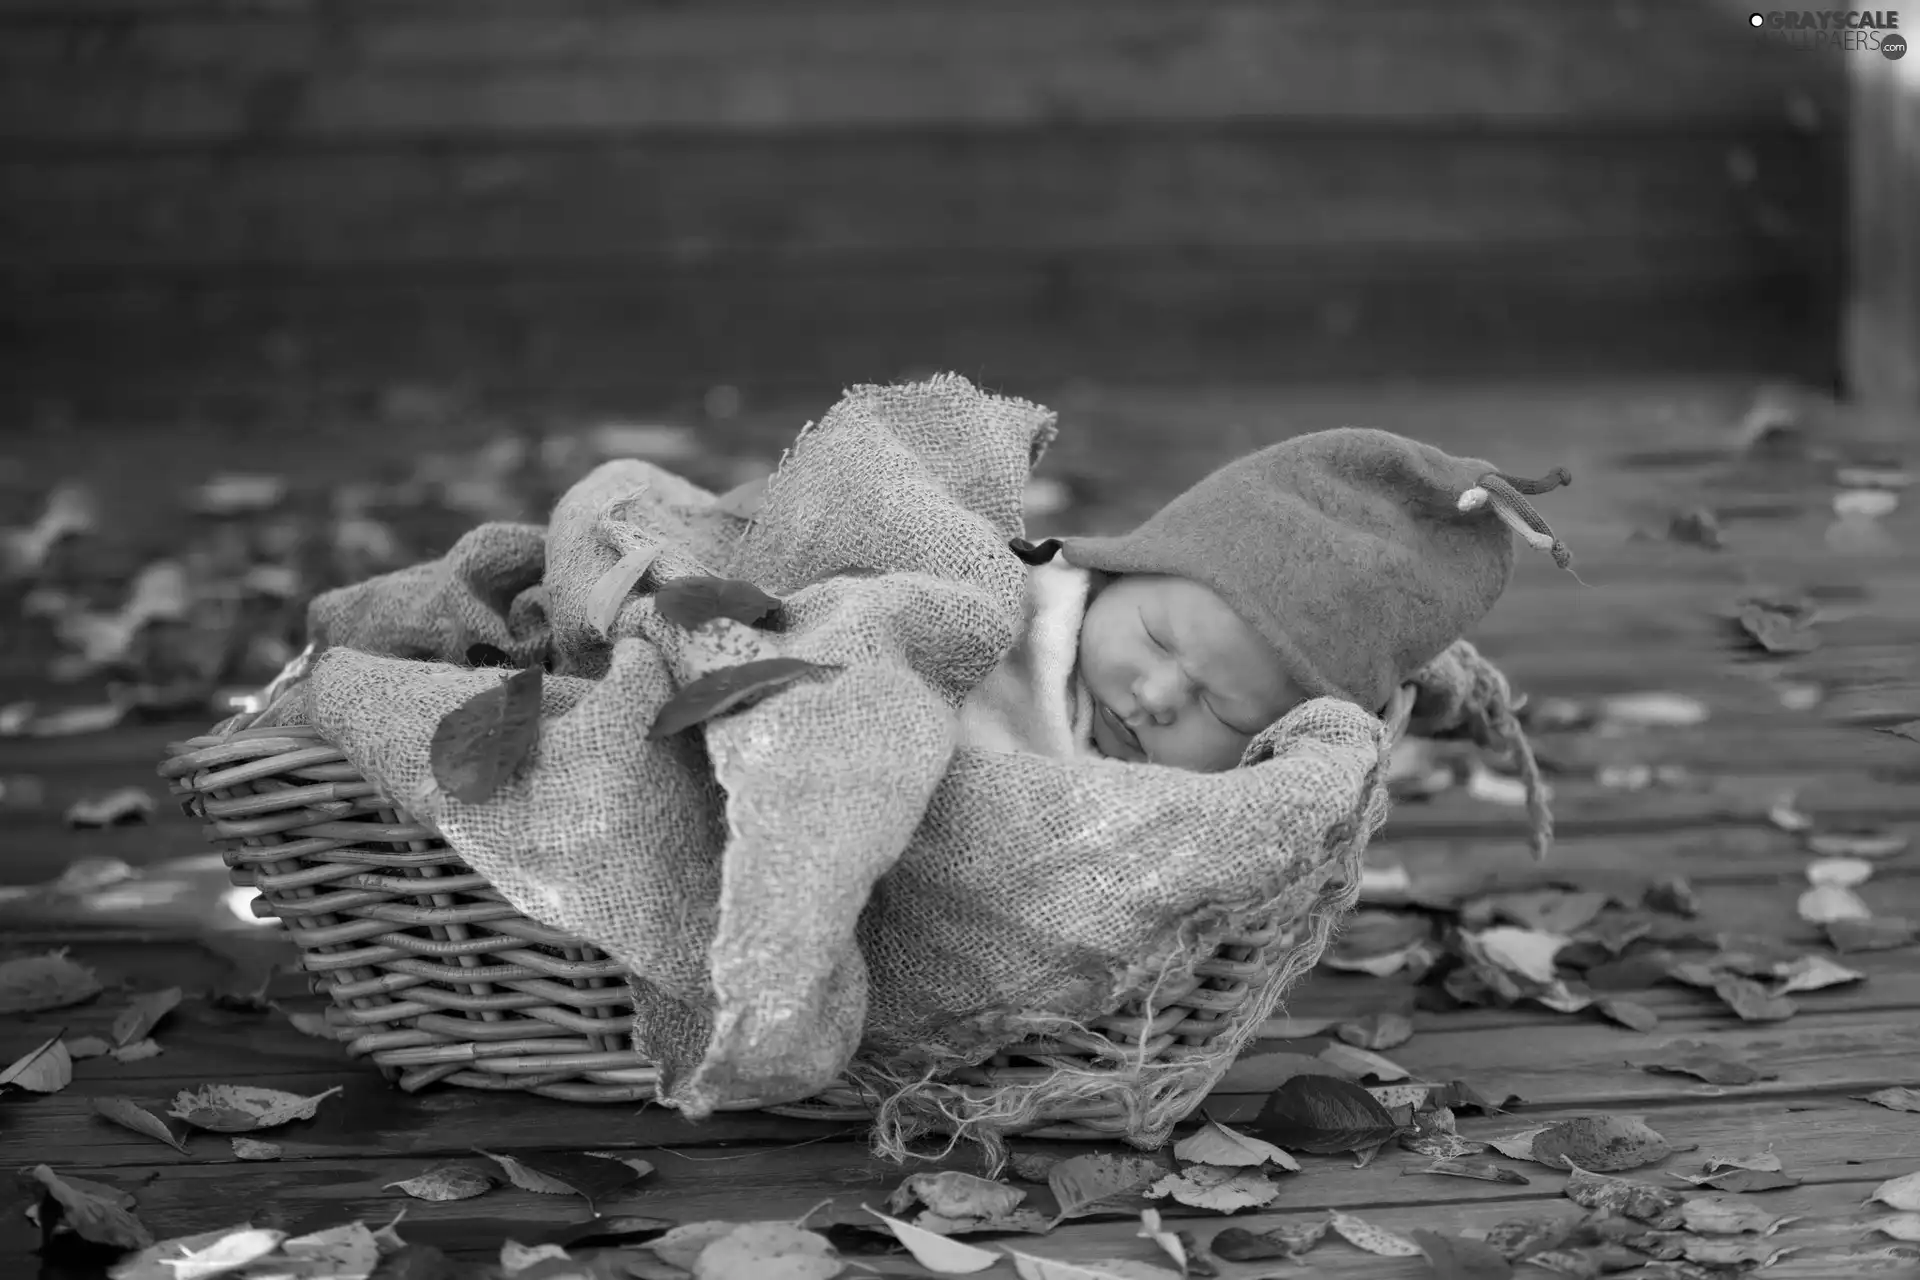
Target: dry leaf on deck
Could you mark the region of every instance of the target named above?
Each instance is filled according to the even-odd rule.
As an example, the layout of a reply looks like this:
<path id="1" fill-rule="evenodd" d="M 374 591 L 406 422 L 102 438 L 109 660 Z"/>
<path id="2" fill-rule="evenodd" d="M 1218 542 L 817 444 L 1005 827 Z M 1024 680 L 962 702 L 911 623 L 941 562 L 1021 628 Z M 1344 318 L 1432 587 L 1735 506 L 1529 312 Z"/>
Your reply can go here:
<path id="1" fill-rule="evenodd" d="M 1300 1258 L 1322 1240 L 1331 1228 L 1331 1220 L 1326 1217 L 1304 1224 L 1289 1223 L 1258 1233 L 1239 1227 L 1230 1227 L 1215 1235 L 1210 1244 L 1210 1252 L 1227 1261 L 1242 1262 Z"/>
<path id="2" fill-rule="evenodd" d="M 1671 1230 L 1679 1227 L 1684 1196 L 1676 1190 L 1641 1181 L 1602 1176 L 1577 1167 L 1571 1173 L 1563 1193 L 1578 1206 L 1604 1213 L 1629 1218 L 1658 1230 Z"/>
<path id="3" fill-rule="evenodd" d="M 1279 1196 L 1280 1188 L 1257 1170 L 1219 1167 L 1196 1164 L 1162 1178 L 1151 1185 L 1144 1194 L 1151 1199 L 1170 1197 L 1180 1204 L 1221 1213 L 1231 1213 L 1242 1209 L 1266 1206 Z"/>
<path id="4" fill-rule="evenodd" d="M 689 576 L 671 580 L 661 585 L 655 595 L 656 606 L 661 617 L 687 630 L 695 630 L 717 619 L 726 618 L 752 626 L 760 624 L 781 607 L 781 601 L 747 581 L 703 576 Z"/>
<path id="5" fill-rule="evenodd" d="M 1577 1167 L 1592 1172 L 1612 1172 L 1634 1169 L 1660 1161 L 1675 1150 L 1668 1141 L 1638 1117 L 1587 1115 L 1550 1124 L 1532 1141 L 1533 1161 L 1555 1168 Z"/>
<path id="6" fill-rule="evenodd" d="M 732 1232 L 740 1223 L 717 1220 L 708 1220 L 678 1226 L 641 1246 L 671 1265 L 690 1272 L 701 1252 L 712 1243 Z"/>
<path id="7" fill-rule="evenodd" d="M 105 1039 L 93 1036 L 84 1036 L 66 1042 L 71 1059 L 77 1061 L 106 1055 L 112 1047 Z"/>
<path id="8" fill-rule="evenodd" d="M 1388 1011 L 1337 1024 L 1335 1034 L 1341 1040 L 1359 1049 L 1376 1051 L 1395 1048 L 1409 1040 L 1414 1032 L 1413 1023 L 1404 1015 Z"/>
<path id="9" fill-rule="evenodd" d="M 475 693 L 467 701 L 447 712 L 436 725 L 430 747 L 430 763 L 434 780 L 443 791 L 466 804 L 485 804 L 517 773 L 539 741 L 544 670 L 536 665 L 514 673 L 498 684 Z"/>
<path id="10" fill-rule="evenodd" d="M 1512 1265 L 1503 1255 L 1484 1241 L 1415 1229 L 1412 1239 L 1428 1259 L 1435 1280 L 1504 1280 L 1512 1274 Z"/>
<path id="11" fill-rule="evenodd" d="M 573 1260 L 565 1247 L 550 1242 L 531 1246 L 509 1239 L 503 1243 L 500 1252 L 499 1270 L 506 1278 L 516 1278 L 539 1266 L 543 1277 L 549 1275 L 551 1269 L 544 1264 L 573 1264 Z M 561 1269 L 570 1280 L 587 1275 L 584 1264 L 577 1273 L 562 1265 Z"/>
<path id="12" fill-rule="evenodd" d="M 31 1176 L 43 1191 L 42 1227 L 48 1222 L 45 1202 L 50 1201 L 58 1208 L 60 1221 L 83 1239 L 91 1243 L 126 1249 L 143 1249 L 155 1243 L 150 1232 L 117 1197 L 109 1199 L 62 1178 L 46 1165 L 33 1166 Z"/>
<path id="13" fill-rule="evenodd" d="M 1906 1213 L 1882 1217 L 1863 1224 L 1867 1229 L 1879 1232 L 1897 1240 L 1910 1243 L 1920 1243 L 1920 1213 Z"/>
<path id="14" fill-rule="evenodd" d="M 1399 1145 L 1405 1150 L 1437 1160 L 1448 1160 L 1483 1153 L 1487 1144 L 1462 1139 L 1457 1132 L 1455 1116 L 1450 1108 L 1442 1106 L 1429 1111 L 1414 1113 L 1411 1128 L 1399 1134 Z"/>
<path id="15" fill-rule="evenodd" d="M 257 1231 L 248 1222 L 187 1236 L 158 1242 L 122 1259 L 109 1270 L 110 1280 L 189 1280 L 194 1276 L 230 1274 L 275 1251 L 285 1233 L 269 1230 Z"/>
<path id="16" fill-rule="evenodd" d="M 1882 1203 L 1902 1212 L 1920 1212 L 1920 1171 L 1887 1180 L 1876 1187 L 1869 1197 L 1869 1201 Z"/>
<path id="17" fill-rule="evenodd" d="M 972 1246 L 920 1228 L 868 1208 L 867 1212 L 880 1220 L 921 1266 L 941 1274 L 964 1275 L 982 1271 L 997 1264 L 1002 1257 L 1001 1253 Z"/>
<path id="18" fill-rule="evenodd" d="M 336 1086 L 317 1095 L 305 1097 L 283 1091 L 243 1085 L 213 1084 L 177 1093 L 169 1114 L 196 1128 L 212 1132 L 237 1133 L 276 1127 L 297 1120 L 313 1118 L 321 1101 L 343 1091 L 344 1086 Z"/>
<path id="19" fill-rule="evenodd" d="M 788 1222 L 754 1222 L 738 1225 L 703 1248 L 690 1268 L 696 1280 L 830 1280 L 844 1269 L 845 1264 L 826 1237 Z"/>
<path id="20" fill-rule="evenodd" d="M 1423 1257 L 1419 1246 L 1406 1237 L 1371 1224 L 1355 1216 L 1334 1210 L 1330 1215 L 1330 1229 L 1349 1243 L 1369 1253 L 1384 1257 Z"/>
<path id="21" fill-rule="evenodd" d="M 17 1059 L 0 1074 L 0 1087 L 12 1087 L 39 1093 L 55 1093 L 66 1087 L 72 1081 L 72 1058 L 67 1046 L 57 1034 Z"/>
<path id="22" fill-rule="evenodd" d="M 611 630 L 622 607 L 649 567 L 657 557 L 659 548 L 655 546 L 633 550 L 624 554 L 617 563 L 598 579 L 588 593 L 584 606 L 585 621 L 603 637 L 611 639 Z"/>
<path id="23" fill-rule="evenodd" d="M 1164 1229 L 1158 1210 L 1146 1209 L 1141 1211 L 1138 1237 L 1150 1241 L 1160 1248 L 1176 1265 L 1183 1276 L 1191 1274 L 1195 1251 L 1187 1246 L 1193 1237 L 1188 1233 L 1184 1240 L 1181 1234 Z"/>
<path id="24" fill-rule="evenodd" d="M 1736 1268 L 1765 1267 L 1798 1250 L 1800 1246 L 1778 1246 L 1763 1238 L 1728 1238 L 1706 1239 L 1696 1237 L 1684 1241 L 1683 1256 L 1690 1261 L 1717 1268 Z"/>
<path id="25" fill-rule="evenodd" d="M 1256 1167 L 1270 1163 L 1282 1169 L 1297 1172 L 1300 1168 L 1298 1162 L 1286 1151 L 1264 1140 L 1241 1133 L 1209 1119 L 1202 1128 L 1174 1145 L 1174 1156 L 1178 1161 L 1221 1167 L 1241 1168 Z"/>
<path id="26" fill-rule="evenodd" d="M 182 1138 L 174 1133 L 164 1121 L 129 1098 L 122 1096 L 108 1096 L 92 1099 L 92 1109 L 96 1114 L 123 1127 L 163 1142 L 185 1155 L 186 1149 Z"/>
<path id="27" fill-rule="evenodd" d="M 1851 889 L 1833 884 L 1818 884 L 1801 894 L 1797 904 L 1797 913 L 1802 920 L 1814 924 L 1825 924 L 1842 920 L 1863 920 L 1871 917 L 1871 911 L 1860 897 Z"/>
<path id="28" fill-rule="evenodd" d="M 1865 980 L 1866 976 L 1863 972 L 1851 969 L 1823 956 L 1810 954 L 1800 958 L 1776 972 L 1778 979 L 1772 993 L 1778 995 L 1819 990 Z"/>
<path id="29" fill-rule="evenodd" d="M 1713 1172 L 1690 1175 L 1677 1175 L 1696 1186 L 1703 1186 L 1734 1194 L 1748 1194 L 1770 1190 L 1786 1189 L 1801 1185 L 1802 1180 L 1797 1176 L 1775 1169 L 1724 1168 Z"/>
<path id="30" fill-rule="evenodd" d="M 1486 1242 L 1509 1261 L 1556 1249 L 1571 1237 L 1579 1224 L 1573 1219 L 1561 1218 L 1506 1219 L 1488 1230 Z"/>
<path id="31" fill-rule="evenodd" d="M 156 806 L 153 797 L 142 788 L 128 786 L 99 795 L 82 797 L 69 806 L 64 815 L 65 825 L 78 829 L 96 829 L 144 823 L 150 820 Z"/>
<path id="32" fill-rule="evenodd" d="M 1133 1215 L 1141 1207 L 1147 1189 L 1169 1172 L 1164 1165 L 1143 1157 L 1099 1153 L 1073 1157 L 1054 1166 L 1049 1172 L 1048 1183 L 1058 1206 L 1056 1222 L 1097 1213 L 1115 1212 Z"/>
<path id="33" fill-rule="evenodd" d="M 1646 1034 L 1660 1025 L 1660 1018 L 1654 1011 L 1639 1003 L 1616 997 L 1597 997 L 1593 1007 L 1609 1020 L 1621 1026 Z"/>
<path id="34" fill-rule="evenodd" d="M 682 686 L 659 710 L 648 732 L 649 740 L 660 741 L 741 707 L 750 699 L 787 686 L 803 676 L 841 670 L 837 665 L 815 663 L 791 657 L 776 657 L 756 660 L 711 672 Z"/>
<path id="35" fill-rule="evenodd" d="M 382 1252 L 376 1235 L 361 1222 L 356 1221 L 282 1241 L 280 1251 L 298 1264 L 294 1275 L 302 1280 L 366 1280 L 379 1265 Z"/>
<path id="36" fill-rule="evenodd" d="M 1648 1072 L 1690 1076 L 1714 1085 L 1735 1086 L 1779 1078 L 1779 1073 L 1753 1064 L 1725 1045 L 1689 1040 L 1678 1040 L 1659 1046 L 1650 1055 L 1631 1060 L 1632 1064 Z"/>
<path id="37" fill-rule="evenodd" d="M 1467 911 L 1478 917 L 1467 922 L 1474 928 L 1496 919 L 1511 922 L 1531 931 L 1562 935 L 1571 935 L 1589 926 L 1609 904 L 1611 896 L 1604 892 L 1546 889 L 1493 895 L 1468 905 Z"/>
<path id="38" fill-rule="evenodd" d="M 1425 1168 L 1403 1169 L 1403 1176 L 1426 1174 L 1454 1177 L 1512 1185 L 1530 1185 L 1530 1180 L 1519 1172 L 1490 1162 L 1451 1158 L 1436 1160 Z"/>
<path id="39" fill-rule="evenodd" d="M 1684 1228 L 1699 1234 L 1730 1235 L 1753 1233 L 1772 1235 L 1783 1226 L 1801 1219 L 1797 1217 L 1777 1216 L 1760 1204 L 1730 1195 L 1711 1195 L 1688 1199 L 1681 1208 Z"/>
<path id="40" fill-rule="evenodd" d="M 1252 1128 L 1260 1137 L 1290 1150 L 1329 1155 L 1357 1151 L 1377 1145 L 1394 1137 L 1402 1127 L 1378 1100 L 1357 1084 L 1331 1077 L 1301 1075 L 1288 1080 L 1270 1094 Z"/>
<path id="41" fill-rule="evenodd" d="M 946 1171 L 938 1173 L 917 1173 L 909 1176 L 889 1196 L 886 1207 L 897 1217 L 918 1204 L 937 1217 L 955 1220 L 992 1220 L 1002 1218 L 1014 1212 L 1026 1198 L 1027 1192 L 1004 1183 L 957 1171 Z"/>
<path id="42" fill-rule="evenodd" d="M 1920 935 L 1920 923 L 1901 917 L 1876 917 L 1868 920 L 1840 920 L 1824 924 L 1824 931 L 1831 945 L 1841 954 L 1896 949 L 1912 944 Z"/>
<path id="43" fill-rule="evenodd" d="M 110 1049 L 109 1054 L 116 1062 L 126 1063 L 143 1061 L 159 1055 L 163 1050 L 156 1040 L 148 1038 L 127 1045 Z"/>
<path id="44" fill-rule="evenodd" d="M 1909 837 L 1901 832 L 1870 830 L 1866 831 L 1841 831 L 1809 833 L 1805 841 L 1808 850 L 1824 858 L 1876 860 L 1893 857 L 1905 851 L 1910 843 Z"/>
<path id="45" fill-rule="evenodd" d="M 1541 1124 L 1518 1132 L 1489 1139 L 1487 1144 L 1504 1156 L 1513 1159 L 1534 1161 L 1534 1142 L 1548 1127 Z"/>
<path id="46" fill-rule="evenodd" d="M 1407 1080 L 1410 1074 L 1406 1069 L 1379 1054 L 1345 1043 L 1331 1043 L 1318 1056 L 1360 1080 L 1373 1079 L 1385 1084 Z"/>
<path id="47" fill-rule="evenodd" d="M 1173 1280 L 1176 1274 L 1158 1266 L 1131 1260 L 1108 1259 L 1085 1262 L 1069 1262 L 1007 1250 L 1018 1277 L 1022 1280 Z"/>
<path id="48" fill-rule="evenodd" d="M 1810 884 L 1817 886 L 1831 885 L 1843 888 L 1855 888 L 1872 878 L 1873 864 L 1865 859 L 1850 857 L 1821 857 L 1806 865 L 1805 873 Z"/>
<path id="49" fill-rule="evenodd" d="M 283 1154 L 283 1149 L 279 1144 L 257 1140 L 241 1136 L 236 1136 L 231 1139 L 231 1147 L 236 1158 L 241 1160 L 256 1161 L 267 1161 L 280 1159 Z"/>
<path id="50" fill-rule="evenodd" d="M 383 1185 L 383 1189 L 398 1188 L 412 1198 L 434 1202 L 461 1201 L 479 1196 L 493 1189 L 497 1181 L 484 1171 L 462 1164 L 445 1164 L 430 1169 L 412 1178 Z"/>
<path id="51" fill-rule="evenodd" d="M 1744 1021 L 1769 1022 L 1785 1020 L 1798 1012 L 1798 1006 L 1788 998 L 1771 994 L 1753 980 L 1731 975 L 1720 975 L 1713 983 L 1712 990 L 1725 1005 Z"/>
<path id="52" fill-rule="evenodd" d="M 168 989 L 135 996 L 126 1008 L 115 1017 L 110 1030 L 111 1042 L 117 1047 L 125 1047 L 149 1036 L 159 1022 L 178 1006 L 182 998 L 182 990 L 176 986 Z"/>
<path id="53" fill-rule="evenodd" d="M 1858 1096 L 1862 1100 L 1896 1111 L 1920 1113 L 1920 1090 L 1904 1087 L 1894 1087 L 1880 1090 L 1870 1094 Z"/>
<path id="54" fill-rule="evenodd" d="M 1623 727 L 1648 728 L 1680 728 L 1694 726 L 1705 722 L 1708 717 L 1708 708 L 1697 699 L 1680 694 L 1660 691 L 1613 696 L 1602 700 L 1599 709 L 1601 718 Z"/>
<path id="55" fill-rule="evenodd" d="M 0 1015 L 46 1011 L 78 1004 L 99 994 L 102 988 L 92 970 L 67 959 L 64 950 L 0 962 Z"/>
<path id="56" fill-rule="evenodd" d="M 651 1172 L 651 1165 L 639 1168 L 621 1159 L 578 1153 L 524 1153 L 518 1156 L 507 1156 L 477 1149 L 477 1153 L 498 1162 L 514 1186 L 530 1192 L 559 1195 L 579 1195 L 592 1206 L 620 1192 Z"/>

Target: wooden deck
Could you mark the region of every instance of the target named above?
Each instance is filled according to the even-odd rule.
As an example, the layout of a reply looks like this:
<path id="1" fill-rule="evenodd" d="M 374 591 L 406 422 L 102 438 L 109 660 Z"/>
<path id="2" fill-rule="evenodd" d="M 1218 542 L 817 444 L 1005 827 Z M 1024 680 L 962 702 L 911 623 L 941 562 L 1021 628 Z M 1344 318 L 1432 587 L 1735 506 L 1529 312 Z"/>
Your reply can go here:
<path id="1" fill-rule="evenodd" d="M 1537 738 L 1555 765 L 1560 842 L 1544 868 L 1530 866 L 1517 813 L 1456 792 L 1399 807 L 1375 854 L 1435 893 L 1547 883 L 1607 888 L 1684 875 L 1701 900 L 1694 933 L 1732 931 L 1831 956 L 1796 908 L 1810 855 L 1766 815 L 1785 790 L 1825 829 L 1872 825 L 1920 835 L 1920 744 L 1872 729 L 1920 715 L 1920 572 L 1914 495 L 1877 527 L 1884 545 L 1831 536 L 1830 449 L 1861 461 L 1903 456 L 1899 438 L 1853 441 L 1860 428 L 1814 414 L 1802 441 L 1816 456 L 1767 461 L 1734 445 L 1751 386 L 1661 385 L 1132 396 L 1081 390 L 1054 400 L 1068 414 L 1065 439 L 1046 465 L 1088 497 L 1076 519 L 1119 521 L 1227 455 L 1285 432 L 1355 421 L 1409 431 L 1525 475 L 1568 464 L 1577 485 L 1539 502 L 1574 551 L 1583 584 L 1528 555 L 1510 595 L 1476 638 L 1536 700 L 1672 690 L 1704 702 L 1704 724 L 1610 735 L 1570 730 Z M 55 1034 L 103 1034 L 131 989 L 182 986 L 191 997 L 156 1033 L 164 1053 L 142 1062 L 86 1059 L 60 1094 L 0 1098 L 0 1146 L 10 1167 L 41 1163 L 134 1192 L 142 1219 L 163 1238 L 254 1220 L 311 1230 L 359 1217 L 377 1226 L 405 1207 L 402 1235 L 468 1258 L 494 1257 L 507 1237 L 531 1243 L 585 1216 L 580 1200 L 502 1189 L 468 1202 L 425 1204 L 384 1187 L 471 1151 L 620 1150 L 650 1160 L 655 1172 L 604 1210 L 688 1221 L 798 1218 L 830 1198 L 838 1220 L 882 1204 L 904 1171 L 870 1158 L 856 1130 L 748 1113 L 692 1125 L 659 1108 L 590 1107 L 452 1090 L 405 1097 L 276 1015 L 229 1011 L 193 995 L 235 982 L 229 962 L 193 939 L 187 912 L 159 912 L 98 927 L 16 920 L 3 941 L 20 951 L 68 944 L 110 984 L 91 1005 L 0 1021 L 0 1062 Z M 1781 1023 L 1741 1023 L 1703 993 L 1668 982 L 1631 995 L 1663 1019 L 1644 1035 L 1583 1015 L 1488 1009 L 1414 1013 L 1415 1036 L 1387 1054 L 1422 1080 L 1465 1080 L 1489 1099 L 1520 1098 L 1511 1115 L 1460 1120 L 1463 1135 L 1483 1139 L 1581 1113 L 1639 1114 L 1687 1153 L 1631 1175 L 1680 1186 L 1664 1170 L 1692 1171 L 1708 1155 L 1773 1151 L 1804 1184 L 1755 1197 L 1778 1214 L 1801 1216 L 1774 1238 L 1789 1254 L 1766 1273 L 1781 1277 L 1920 1276 L 1920 1249 L 1875 1236 L 1864 1224 L 1887 1211 L 1862 1204 L 1876 1182 L 1920 1170 L 1920 1116 L 1872 1106 L 1858 1096 L 1887 1086 L 1920 1086 L 1920 949 L 1845 956 L 1867 981 L 1799 996 L 1800 1013 Z M 87 854 L 152 864 L 204 852 L 199 832 L 165 807 L 153 827 L 68 833 L 58 814 L 78 794 L 150 781 L 160 747 L 178 725 L 86 737 L 0 741 L 0 775 L 37 774 L 48 790 L 43 808 L 0 812 L 4 879 L 35 884 Z M 1408 1174 L 1425 1161 L 1390 1147 L 1364 1170 L 1347 1157 L 1305 1157 L 1272 1211 L 1223 1219 L 1174 1209 L 1204 1244 L 1228 1224 L 1258 1230 L 1344 1208 L 1386 1228 L 1461 1233 L 1513 1218 L 1577 1214 L 1558 1172 L 1517 1162 L 1526 1186 Z M 216 1135 L 192 1137 L 185 1155 L 91 1116 L 93 1098 L 126 1094 L 160 1112 L 179 1088 L 220 1081 L 314 1093 L 342 1087 L 314 1118 L 272 1132 L 282 1158 L 242 1166 Z M 1824 607 L 1818 650 L 1780 659 L 1741 650 L 1721 609 L 1760 588 L 1810 591 Z M 1720 1088 L 1628 1065 L 1653 1047 L 1685 1038 L 1740 1050 L 1777 1078 Z M 1408 982 L 1319 972 L 1290 1003 L 1293 1018 L 1316 1019 L 1411 1007 Z M 1006 1242 L 1057 1259 L 1158 1259 L 1134 1221 L 1112 1217 Z M 1880 861 L 1862 892 L 1877 914 L 1920 918 L 1920 851 Z M 1348 1277 L 1424 1276 L 1424 1261 L 1381 1259 L 1329 1238 L 1296 1274 Z M 1635 792 L 1602 786 L 1596 771 L 1613 764 L 1682 765 L 1690 784 Z M 1727 547 L 1717 552 L 1667 539 L 1669 514 L 1698 505 L 1718 510 Z M 0 1257 L 19 1257 L 35 1243 L 15 1209 L 0 1215 Z M 1261 1095 L 1222 1093 L 1210 1108 L 1224 1122 L 1253 1115 Z M 1819 705 L 1789 710 L 1782 680 L 1821 686 Z M 861 1257 L 885 1275 L 925 1275 L 902 1254 Z M 1223 1278 L 1272 1275 L 1278 1263 L 1218 1264 Z M 1904 462 L 1920 448 L 1909 425 Z"/>

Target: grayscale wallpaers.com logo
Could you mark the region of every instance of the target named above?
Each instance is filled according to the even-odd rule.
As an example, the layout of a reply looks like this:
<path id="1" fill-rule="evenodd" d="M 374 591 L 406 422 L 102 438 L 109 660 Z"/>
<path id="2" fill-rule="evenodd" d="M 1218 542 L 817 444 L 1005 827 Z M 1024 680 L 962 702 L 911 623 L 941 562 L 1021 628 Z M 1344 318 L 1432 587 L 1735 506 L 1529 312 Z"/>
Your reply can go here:
<path id="1" fill-rule="evenodd" d="M 1769 40 L 1802 50 L 1875 51 L 1890 60 L 1900 59 L 1907 52 L 1907 42 L 1899 32 L 1899 13 L 1895 11 L 1756 11 L 1749 14 L 1749 25 Z"/>

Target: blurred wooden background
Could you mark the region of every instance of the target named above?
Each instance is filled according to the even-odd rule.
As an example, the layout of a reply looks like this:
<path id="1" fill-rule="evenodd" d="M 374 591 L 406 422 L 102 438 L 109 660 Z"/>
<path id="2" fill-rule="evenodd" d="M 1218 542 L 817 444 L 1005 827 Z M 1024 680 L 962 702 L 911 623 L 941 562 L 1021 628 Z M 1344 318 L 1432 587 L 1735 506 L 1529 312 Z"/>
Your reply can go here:
<path id="1" fill-rule="evenodd" d="M 1843 58 L 1765 49 L 1726 5 L 1705 0 L 1153 0 L 625 0 L 0 0 L 0 372 L 8 414 L 206 417 L 372 404 L 398 386 L 456 387 L 494 400 L 666 406 L 720 384 L 811 393 L 938 366 L 1032 393 L 1071 378 L 1154 384 L 1683 369 L 1831 380 L 1839 367 L 1846 138 Z"/>

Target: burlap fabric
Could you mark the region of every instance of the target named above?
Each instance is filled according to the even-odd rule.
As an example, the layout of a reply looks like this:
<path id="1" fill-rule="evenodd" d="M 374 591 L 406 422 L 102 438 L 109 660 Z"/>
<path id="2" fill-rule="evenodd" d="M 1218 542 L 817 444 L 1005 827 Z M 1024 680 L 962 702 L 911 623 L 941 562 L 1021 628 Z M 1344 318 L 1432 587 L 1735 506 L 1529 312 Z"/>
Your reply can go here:
<path id="1" fill-rule="evenodd" d="M 491 523 L 472 530 L 441 559 L 321 596 L 310 609 L 312 639 L 323 649 L 308 679 L 271 714 L 313 724 L 391 797 L 430 824 L 521 913 L 588 939 L 631 968 L 637 1048 L 663 1066 L 663 1101 L 690 1114 L 805 1099 L 849 1072 L 895 1091 L 1028 1037 L 1077 1027 L 1191 970 L 1236 912 L 1320 913 L 1298 952 L 1254 1003 L 1267 1009 L 1317 951 L 1353 890 L 1358 852 L 1384 815 L 1382 722 L 1345 701 L 1315 699 L 1260 736 L 1240 769 L 1212 776 L 1110 761 L 1072 762 L 955 748 L 957 706 L 1015 639 L 1027 569 L 1006 544 L 1022 534 L 1022 485 L 1056 430 L 1052 413 L 948 376 L 909 386 L 856 388 L 798 438 L 751 522 L 717 508 L 713 496 L 646 463 L 610 462 L 564 495 L 546 528 Z M 539 743 L 519 775 L 486 804 L 465 804 L 435 785 L 428 750 L 439 718 L 505 674 L 461 665 L 477 641 L 550 666 Z M 838 665 L 668 741 L 647 740 L 654 713 L 683 684 L 714 670 L 773 655 Z M 768 631 L 721 619 L 691 632 L 660 617 L 649 592 L 667 579 L 701 573 L 748 579 L 786 602 L 784 627 Z M 627 551 L 658 551 L 606 636 L 588 622 L 588 593 Z"/>

